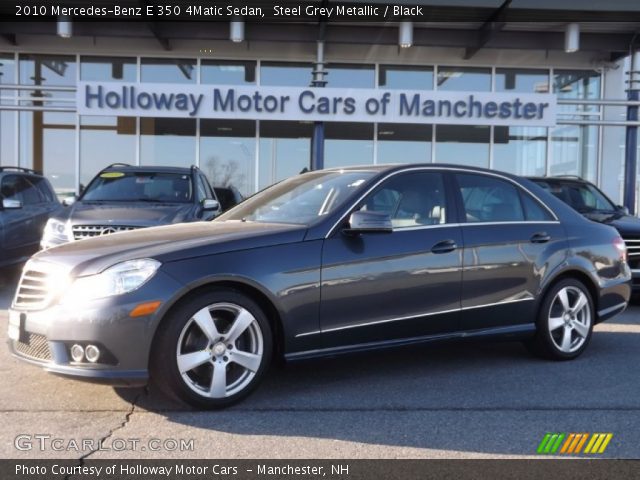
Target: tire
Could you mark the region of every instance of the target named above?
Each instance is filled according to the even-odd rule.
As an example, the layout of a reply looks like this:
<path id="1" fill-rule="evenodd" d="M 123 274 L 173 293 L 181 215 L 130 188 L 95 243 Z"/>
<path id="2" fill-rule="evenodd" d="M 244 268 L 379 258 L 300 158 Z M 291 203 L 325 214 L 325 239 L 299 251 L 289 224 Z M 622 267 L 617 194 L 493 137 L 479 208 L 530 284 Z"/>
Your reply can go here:
<path id="1" fill-rule="evenodd" d="M 536 355 L 547 359 L 562 361 L 577 358 L 586 348 L 590 340 L 595 319 L 596 319 L 593 299 L 589 291 L 583 283 L 575 279 L 568 278 L 560 281 L 547 292 L 540 306 L 536 323 L 537 329 L 535 336 L 530 340 L 526 344 L 530 351 Z"/>
<path id="2" fill-rule="evenodd" d="M 249 297 L 233 289 L 221 288 L 196 296 L 169 312 L 161 324 L 153 344 L 149 367 L 152 380 L 166 395 L 200 409 L 217 409 L 229 406 L 242 400 L 256 388 L 266 373 L 272 356 L 273 342 L 270 324 L 261 308 Z"/>

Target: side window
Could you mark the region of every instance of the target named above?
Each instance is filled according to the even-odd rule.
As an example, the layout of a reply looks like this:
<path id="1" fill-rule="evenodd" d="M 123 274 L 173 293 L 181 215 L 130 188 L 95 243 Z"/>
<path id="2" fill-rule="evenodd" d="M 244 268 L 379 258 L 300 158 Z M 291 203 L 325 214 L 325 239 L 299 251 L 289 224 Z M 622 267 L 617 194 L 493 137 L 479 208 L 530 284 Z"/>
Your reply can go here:
<path id="1" fill-rule="evenodd" d="M 464 206 L 467 222 L 496 222 L 525 221 L 525 215 L 517 188 L 509 182 L 496 178 L 483 175 L 471 174 L 457 174 L 456 176 Z"/>
<path id="2" fill-rule="evenodd" d="M 206 177 L 207 176 L 201 175 L 200 178 L 203 183 L 206 194 L 206 198 L 211 199 L 216 199 L 216 195 L 212 189 Z"/>
<path id="3" fill-rule="evenodd" d="M 35 205 L 45 202 L 41 195 L 38 189 L 28 178 L 24 177 L 20 177 L 19 183 L 18 183 L 22 196 L 23 204 L 26 206 Z"/>
<path id="4" fill-rule="evenodd" d="M 442 175 L 436 172 L 420 172 L 403 174 L 393 177 L 384 183 L 364 200 L 361 209 L 365 210 L 388 213 L 392 220 L 392 224 L 395 229 L 418 226 L 442 224 L 446 222 L 446 211 L 445 190 Z"/>
<path id="5" fill-rule="evenodd" d="M 214 198 L 210 195 L 209 195 L 205 184 L 201 175 L 197 175 L 197 184 L 198 196 L 198 200 L 201 201 L 208 198 Z"/>
<path id="6" fill-rule="evenodd" d="M 22 201 L 22 197 L 19 192 L 19 184 L 18 186 L 19 177 L 15 175 L 8 175 L 3 177 L 0 185 L 0 193 L 3 199 L 6 199 Z"/>
<path id="7" fill-rule="evenodd" d="M 43 178 L 35 177 L 31 177 L 30 179 L 33 183 L 37 189 L 43 201 L 48 202 L 53 202 L 55 198 L 53 193 L 51 189 L 47 183 Z"/>
<path id="8" fill-rule="evenodd" d="M 521 191 L 521 197 L 525 212 L 526 220 L 529 221 L 551 221 L 555 220 L 548 210 L 541 205 L 540 203 L 525 192 Z"/>

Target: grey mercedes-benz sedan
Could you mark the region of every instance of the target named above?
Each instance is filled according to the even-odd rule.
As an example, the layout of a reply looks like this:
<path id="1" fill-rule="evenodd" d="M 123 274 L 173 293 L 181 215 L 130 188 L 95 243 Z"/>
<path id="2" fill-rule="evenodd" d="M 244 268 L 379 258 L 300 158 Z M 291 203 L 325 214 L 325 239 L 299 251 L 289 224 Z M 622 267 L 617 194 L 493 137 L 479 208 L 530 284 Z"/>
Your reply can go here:
<path id="1" fill-rule="evenodd" d="M 289 179 L 260 192 L 212 222 L 173 225 L 119 233 L 55 247 L 34 256 L 25 267 L 9 316 L 10 347 L 16 356 L 56 374 L 121 385 L 140 385 L 152 380 L 168 394 L 199 408 L 221 408 L 240 400 L 259 384 L 275 355 L 292 360 L 447 339 L 505 337 L 524 341 L 534 354 L 557 360 L 570 360 L 580 355 L 591 341 L 593 325 L 625 310 L 630 294 L 630 272 L 625 245 L 615 229 L 590 221 L 529 180 L 498 172 L 451 165 L 368 166 L 310 172 Z"/>

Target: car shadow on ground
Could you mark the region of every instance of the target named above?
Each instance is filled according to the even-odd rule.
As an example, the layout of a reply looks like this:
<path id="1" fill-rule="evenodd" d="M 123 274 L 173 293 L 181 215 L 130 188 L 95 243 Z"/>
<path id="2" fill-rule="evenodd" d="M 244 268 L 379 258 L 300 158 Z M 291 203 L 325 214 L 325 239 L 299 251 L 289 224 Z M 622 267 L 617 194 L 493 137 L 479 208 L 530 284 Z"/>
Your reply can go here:
<path id="1" fill-rule="evenodd" d="M 269 436 L 317 438 L 407 448 L 464 451 L 492 455 L 497 454 L 533 455 L 537 445 L 530 444 L 547 431 L 619 431 L 640 426 L 638 390 L 633 367 L 628 364 L 629 353 L 640 348 L 640 333 L 598 332 L 585 355 L 571 362 L 553 362 L 533 358 L 520 342 L 463 342 L 411 347 L 294 363 L 273 369 L 258 390 L 240 404 L 223 411 L 199 412 L 168 400 L 152 385 L 143 391 L 120 389 L 118 394 L 141 410 L 147 410 L 165 416 L 171 423 L 208 430 L 214 437 L 217 432 L 248 436 Z M 503 433 L 486 436 L 486 431 Z M 526 440 L 513 442 L 519 436 Z"/>

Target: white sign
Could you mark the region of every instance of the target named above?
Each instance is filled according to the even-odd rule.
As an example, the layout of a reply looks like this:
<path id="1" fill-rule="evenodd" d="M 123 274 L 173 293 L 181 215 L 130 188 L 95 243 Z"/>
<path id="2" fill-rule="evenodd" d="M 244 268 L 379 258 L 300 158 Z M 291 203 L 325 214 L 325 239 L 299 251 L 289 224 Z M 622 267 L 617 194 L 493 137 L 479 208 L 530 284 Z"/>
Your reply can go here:
<path id="1" fill-rule="evenodd" d="M 80 82 L 77 91 L 77 108 L 80 115 L 107 115 L 153 117 L 314 121 L 481 125 L 527 126 L 554 126 L 556 118 L 556 96 L 549 94 L 423 91 L 414 90 L 355 89 L 202 85 Z"/>

